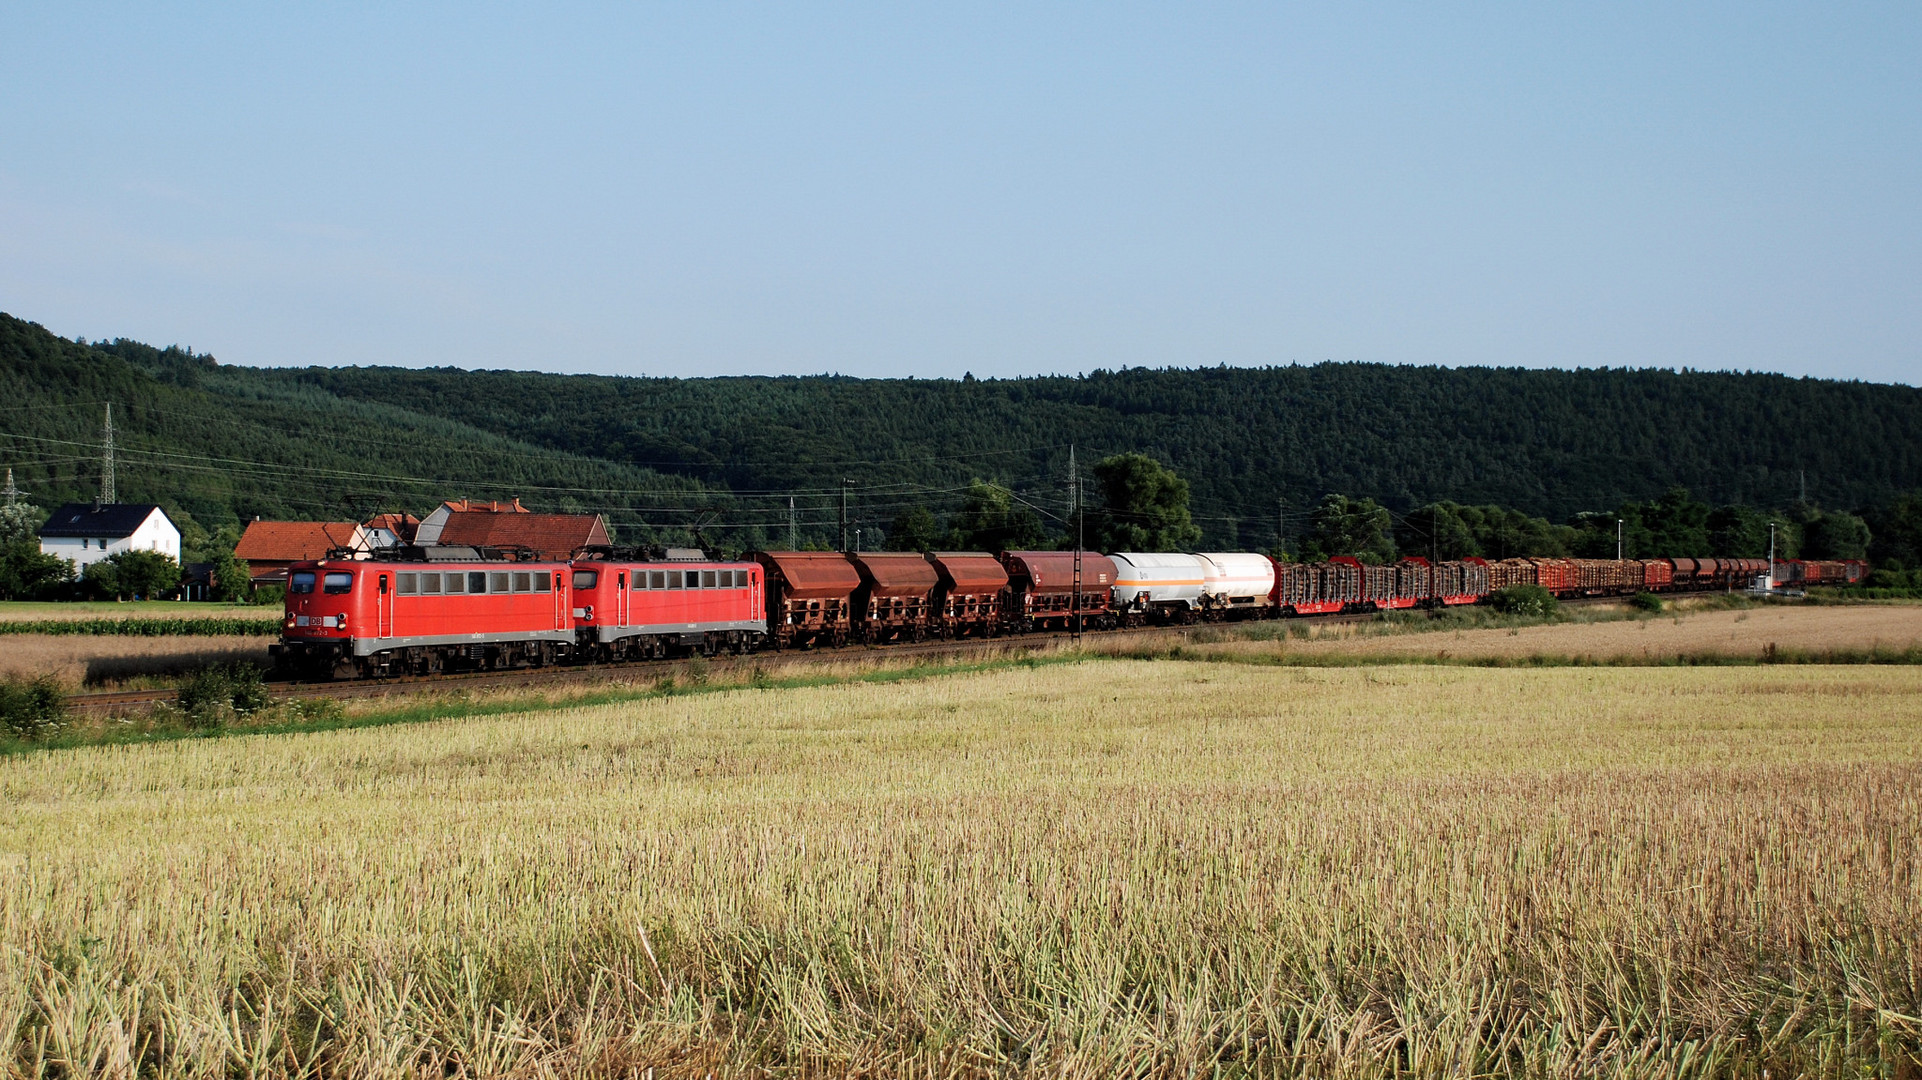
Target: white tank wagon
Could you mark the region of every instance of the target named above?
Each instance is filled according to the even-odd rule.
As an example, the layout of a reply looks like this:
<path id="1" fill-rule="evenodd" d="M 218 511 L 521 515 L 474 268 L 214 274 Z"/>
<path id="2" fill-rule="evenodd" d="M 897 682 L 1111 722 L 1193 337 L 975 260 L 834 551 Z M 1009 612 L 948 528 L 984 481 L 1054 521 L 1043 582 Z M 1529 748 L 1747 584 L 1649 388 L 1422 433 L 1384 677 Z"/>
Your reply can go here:
<path id="1" fill-rule="evenodd" d="M 1203 559 L 1198 555 L 1171 553 L 1118 553 L 1110 556 L 1116 566 L 1116 576 L 1112 591 L 1114 609 L 1126 619 L 1138 623 L 1144 621 L 1188 621 L 1200 606 L 1206 577 Z"/>
<path id="2" fill-rule="evenodd" d="M 1265 617 L 1272 606 L 1276 579 L 1275 565 L 1267 556 L 1254 553 L 1200 553 L 1204 579 L 1199 604 L 1203 610 L 1215 615 L 1233 615 L 1237 617 Z"/>

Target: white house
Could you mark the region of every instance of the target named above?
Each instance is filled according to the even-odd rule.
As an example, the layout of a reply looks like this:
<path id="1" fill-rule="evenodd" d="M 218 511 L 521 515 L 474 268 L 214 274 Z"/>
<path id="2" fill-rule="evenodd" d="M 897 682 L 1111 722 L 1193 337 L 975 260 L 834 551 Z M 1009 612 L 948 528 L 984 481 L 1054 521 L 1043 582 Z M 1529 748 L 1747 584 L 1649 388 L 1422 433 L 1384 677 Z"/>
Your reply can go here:
<path id="1" fill-rule="evenodd" d="M 159 506 L 148 504 L 108 504 L 70 503 L 55 510 L 38 532 L 41 552 L 68 559 L 78 570 L 120 552 L 137 550 L 159 552 L 179 561 L 181 537 L 179 530 Z"/>

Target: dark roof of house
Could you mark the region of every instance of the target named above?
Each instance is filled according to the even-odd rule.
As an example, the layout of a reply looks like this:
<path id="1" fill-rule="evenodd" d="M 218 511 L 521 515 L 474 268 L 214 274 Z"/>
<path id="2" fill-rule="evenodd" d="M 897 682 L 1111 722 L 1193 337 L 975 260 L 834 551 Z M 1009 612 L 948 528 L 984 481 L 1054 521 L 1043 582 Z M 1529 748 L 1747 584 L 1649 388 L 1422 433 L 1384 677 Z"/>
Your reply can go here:
<path id="1" fill-rule="evenodd" d="M 68 503 L 56 509 L 38 531 L 38 536 L 55 538 L 86 537 L 120 538 L 131 535 L 158 507 L 153 504 L 114 504 Z"/>
<path id="2" fill-rule="evenodd" d="M 483 547 L 524 547 L 549 558 L 563 558 L 580 547 L 608 545 L 609 539 L 602 518 L 596 514 L 580 515 L 458 511 L 450 514 L 440 537 L 441 544 Z"/>

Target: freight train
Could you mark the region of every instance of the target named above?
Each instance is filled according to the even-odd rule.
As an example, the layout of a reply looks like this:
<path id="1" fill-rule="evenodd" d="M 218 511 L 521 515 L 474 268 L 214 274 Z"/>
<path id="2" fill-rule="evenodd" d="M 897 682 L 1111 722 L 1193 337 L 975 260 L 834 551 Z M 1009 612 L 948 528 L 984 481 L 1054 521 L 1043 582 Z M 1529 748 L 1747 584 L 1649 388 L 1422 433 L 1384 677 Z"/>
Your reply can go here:
<path id="1" fill-rule="evenodd" d="M 1564 598 L 1745 588 L 1771 570 L 1768 560 L 1695 558 L 1605 560 L 1561 558 L 1429 560 L 1412 557 L 1387 566 L 1344 557 L 1317 563 L 1287 563 L 1254 553 L 1112 553 L 1044 551 L 896 553 L 756 552 L 741 560 L 711 560 L 695 549 L 669 549 L 644 556 L 610 549 L 582 551 L 568 561 L 540 560 L 524 552 L 450 547 L 399 548 L 376 558 L 335 557 L 290 567 L 282 635 L 273 650 L 281 667 L 309 677 L 352 678 L 788 649 L 1067 630 L 1077 619 L 1086 630 L 1478 604 L 1509 585 L 1536 585 Z M 1775 580 L 1795 584 L 1852 584 L 1866 577 L 1865 562 L 1776 560 Z"/>

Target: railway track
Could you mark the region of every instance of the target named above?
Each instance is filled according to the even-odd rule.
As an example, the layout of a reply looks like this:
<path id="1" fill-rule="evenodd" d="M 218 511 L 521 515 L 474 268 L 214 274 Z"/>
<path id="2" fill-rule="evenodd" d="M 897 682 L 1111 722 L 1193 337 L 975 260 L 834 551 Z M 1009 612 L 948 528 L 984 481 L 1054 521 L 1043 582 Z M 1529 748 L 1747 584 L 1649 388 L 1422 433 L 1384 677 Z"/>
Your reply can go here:
<path id="1" fill-rule="evenodd" d="M 534 687 L 646 682 L 677 673 L 690 658 L 673 659 L 457 673 L 332 682 L 304 682 L 268 679 L 268 692 L 276 699 L 349 699 L 509 687 Z M 773 664 L 788 668 L 802 663 L 897 658 L 957 658 L 976 655 L 1036 652 L 1071 641 L 1070 633 L 1052 631 L 990 638 L 941 639 L 912 643 L 843 646 L 738 656 L 725 655 L 708 658 L 709 671 L 722 672 Z M 131 713 L 179 698 L 177 688 L 74 694 L 65 699 L 69 710 L 102 715 Z M 1205 623 L 1092 632 L 1085 636 L 1100 641 L 1122 641 L 1156 636 L 1185 638 L 1189 633 L 1238 625 Z M 1337 625 L 1374 620 L 1377 613 L 1356 613 L 1314 617 L 1310 625 Z M 1622 604 L 1619 596 L 1565 599 L 1564 605 Z"/>

